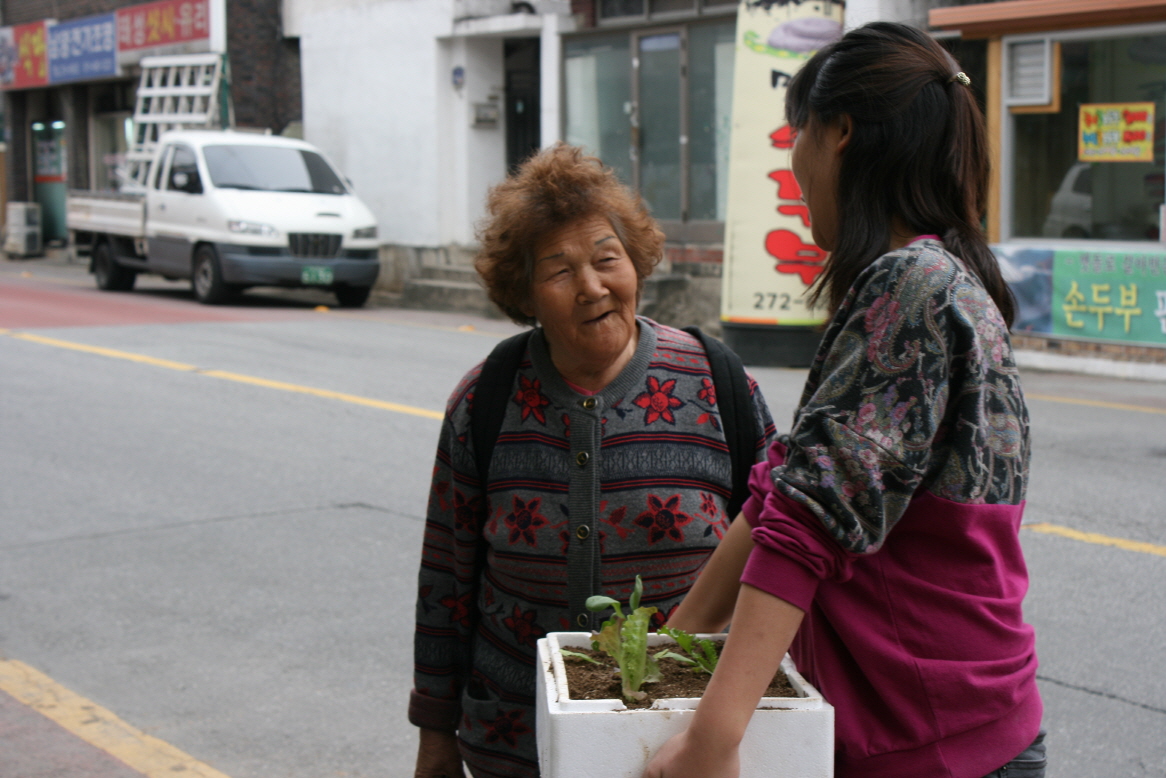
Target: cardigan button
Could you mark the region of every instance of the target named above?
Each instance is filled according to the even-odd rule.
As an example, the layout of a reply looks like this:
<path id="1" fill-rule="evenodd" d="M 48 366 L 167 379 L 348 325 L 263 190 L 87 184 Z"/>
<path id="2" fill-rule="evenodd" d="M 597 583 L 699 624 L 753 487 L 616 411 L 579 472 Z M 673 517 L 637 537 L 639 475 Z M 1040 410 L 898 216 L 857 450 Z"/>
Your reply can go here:
<path id="1" fill-rule="evenodd" d="M 580 540 L 586 540 L 589 536 L 591 531 L 588 525 L 580 525 L 576 530 L 576 537 Z"/>
<path id="2" fill-rule="evenodd" d="M 581 404 L 584 409 L 591 410 L 596 407 L 597 401 L 594 397 L 588 397 L 582 401 Z"/>
<path id="3" fill-rule="evenodd" d="M 584 451 L 585 452 L 579 452 L 576 456 L 576 461 L 579 467 L 584 467 L 590 459 L 589 453 Z"/>

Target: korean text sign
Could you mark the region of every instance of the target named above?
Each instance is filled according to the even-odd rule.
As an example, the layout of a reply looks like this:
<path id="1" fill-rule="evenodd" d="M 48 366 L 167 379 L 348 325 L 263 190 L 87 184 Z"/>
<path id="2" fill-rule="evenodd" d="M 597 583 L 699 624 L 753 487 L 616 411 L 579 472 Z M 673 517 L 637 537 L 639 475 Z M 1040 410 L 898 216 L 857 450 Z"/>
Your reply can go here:
<path id="1" fill-rule="evenodd" d="M 1052 333 L 1058 335 L 1142 342 L 1166 346 L 1166 253 L 1056 250 L 1053 257 Z"/>
<path id="2" fill-rule="evenodd" d="M 117 75 L 115 24 L 115 15 L 111 14 L 89 17 L 60 23 L 48 28 L 48 57 L 50 82 L 55 83 Z"/>
<path id="3" fill-rule="evenodd" d="M 1078 147 L 1078 160 L 1085 162 L 1153 162 L 1154 122 L 1155 103 L 1151 102 L 1127 103 L 1081 104 L 1079 108 Z"/>
<path id="4" fill-rule="evenodd" d="M 822 312 L 807 307 L 804 292 L 822 272 L 827 253 L 813 243 L 808 211 L 789 165 L 794 136 L 784 117 L 784 98 L 790 79 L 815 51 L 842 34 L 842 3 L 826 1 L 815 3 L 739 3 L 729 169 L 729 189 L 725 229 L 725 256 L 721 320 L 742 323 L 805 326 L 822 322 Z"/>
<path id="5" fill-rule="evenodd" d="M 210 38 L 209 0 L 161 0 L 156 2 L 130 6 L 119 9 L 116 13 L 118 50 L 123 51 L 172 45 Z"/>
<path id="6" fill-rule="evenodd" d="M 33 23 L 0 28 L 0 87 L 7 89 L 21 89 L 46 85 L 48 82 L 47 29 L 44 21 Z"/>

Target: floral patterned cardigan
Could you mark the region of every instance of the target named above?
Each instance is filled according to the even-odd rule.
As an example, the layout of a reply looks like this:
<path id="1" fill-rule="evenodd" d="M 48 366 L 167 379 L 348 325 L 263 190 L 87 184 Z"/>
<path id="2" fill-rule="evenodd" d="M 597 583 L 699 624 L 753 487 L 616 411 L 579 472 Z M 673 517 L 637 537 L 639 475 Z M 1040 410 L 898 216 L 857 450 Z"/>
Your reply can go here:
<path id="1" fill-rule="evenodd" d="M 725 512 L 731 492 L 731 463 L 707 358 L 699 342 L 689 334 L 640 317 L 637 350 L 618 378 L 594 396 L 573 392 L 552 365 L 541 330 L 534 333 L 518 370 L 485 485 L 476 470 L 470 416 L 480 365 L 467 374 L 451 396 L 438 444 L 420 566 L 415 639 L 415 687 L 410 700 L 410 721 L 419 726 L 458 733 L 463 757 L 476 775 L 536 776 L 537 772 L 533 706 L 537 639 L 550 631 L 580 631 L 598 627 L 583 601 L 598 592 L 626 602 L 638 573 L 645 583 L 644 604 L 659 608 L 658 624 L 678 605 L 730 522 Z M 750 377 L 756 429 L 764 432 L 756 441 L 756 458 L 761 461 L 776 432 L 761 393 Z"/>

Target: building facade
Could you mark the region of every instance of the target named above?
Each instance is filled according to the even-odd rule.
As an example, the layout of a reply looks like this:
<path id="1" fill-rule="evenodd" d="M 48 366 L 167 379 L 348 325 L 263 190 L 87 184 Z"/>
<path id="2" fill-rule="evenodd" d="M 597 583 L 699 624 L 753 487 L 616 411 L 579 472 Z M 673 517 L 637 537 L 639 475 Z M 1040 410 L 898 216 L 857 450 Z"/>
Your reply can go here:
<path id="1" fill-rule="evenodd" d="M 993 145 L 995 173 L 987 218 L 987 230 L 1019 302 L 1020 316 L 1014 328 L 1021 346 L 1071 353 L 1166 363 L 1166 210 L 1163 205 L 1166 158 L 1166 5 L 1162 0 L 1101 0 L 1074 2 L 1055 0 L 1007 0 L 931 10 L 928 20 L 937 33 L 982 46 L 986 72 L 986 112 Z"/>
<path id="2" fill-rule="evenodd" d="M 229 92 L 237 126 L 278 132 L 297 127 L 301 118 L 298 40 L 282 35 L 280 0 L 232 2 L 225 0 L 161 0 L 145 3 L 122 0 L 76 0 L 66 3 L 47 0 L 0 0 L 0 86 L 3 90 L 6 200 L 40 202 L 45 241 L 65 241 L 64 202 L 66 189 L 117 191 L 127 149 L 133 145 L 132 119 L 141 58 L 154 55 L 214 52 L 227 56 Z"/>

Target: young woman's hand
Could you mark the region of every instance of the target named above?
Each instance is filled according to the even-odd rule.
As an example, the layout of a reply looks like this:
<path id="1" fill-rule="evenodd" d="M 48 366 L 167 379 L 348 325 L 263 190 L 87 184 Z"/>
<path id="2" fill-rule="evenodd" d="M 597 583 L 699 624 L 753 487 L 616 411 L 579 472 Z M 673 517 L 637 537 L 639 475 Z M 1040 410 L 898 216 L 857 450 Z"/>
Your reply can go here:
<path id="1" fill-rule="evenodd" d="M 719 751 L 710 744 L 696 744 L 690 741 L 691 729 L 671 738 L 653 757 L 644 773 L 642 778 L 738 778 L 740 771 L 738 751 L 735 746 Z"/>

